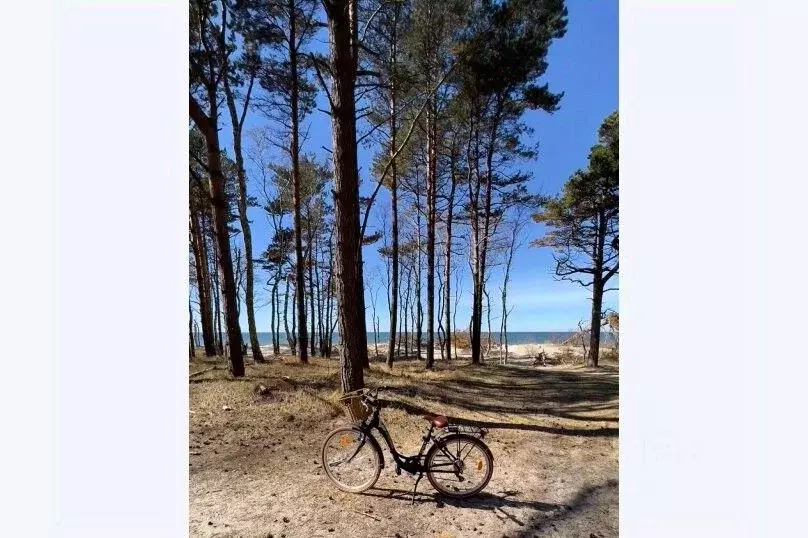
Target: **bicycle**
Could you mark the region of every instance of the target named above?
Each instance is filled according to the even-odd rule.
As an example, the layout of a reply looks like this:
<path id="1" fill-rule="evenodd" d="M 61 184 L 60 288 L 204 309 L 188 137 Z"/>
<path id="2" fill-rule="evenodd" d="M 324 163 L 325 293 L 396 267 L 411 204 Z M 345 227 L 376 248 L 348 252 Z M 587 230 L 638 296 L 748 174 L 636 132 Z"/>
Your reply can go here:
<path id="1" fill-rule="evenodd" d="M 322 446 L 321 461 L 327 475 L 340 490 L 352 493 L 360 493 L 374 486 L 385 464 L 380 443 L 372 433 L 377 430 L 385 442 L 396 465 L 396 474 L 400 475 L 403 470 L 417 477 L 412 493 L 414 502 L 418 484 L 425 473 L 431 485 L 440 493 L 453 499 L 464 499 L 476 495 L 486 487 L 493 473 L 493 454 L 482 440 L 488 432 L 485 428 L 461 425 L 450 425 L 446 417 L 441 415 L 426 417 L 430 422 L 429 429 L 422 438 L 423 442 L 417 454 L 408 456 L 399 453 L 387 429 L 379 417 L 383 406 L 378 398 L 379 388 L 353 391 L 342 396 L 341 400 L 353 400 L 361 405 L 354 408 L 364 411 L 364 417 L 352 413 L 352 418 L 357 419 L 353 425 L 339 427 L 328 434 Z"/>

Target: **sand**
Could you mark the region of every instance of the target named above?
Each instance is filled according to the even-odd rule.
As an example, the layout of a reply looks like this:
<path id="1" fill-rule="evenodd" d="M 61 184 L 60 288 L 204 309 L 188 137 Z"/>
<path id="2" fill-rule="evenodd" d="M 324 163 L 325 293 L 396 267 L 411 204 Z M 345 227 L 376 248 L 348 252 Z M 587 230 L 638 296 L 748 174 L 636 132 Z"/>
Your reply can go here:
<path id="1" fill-rule="evenodd" d="M 524 363 L 526 359 L 537 359 L 543 351 L 549 359 L 557 358 L 565 362 L 573 362 L 583 359 L 584 355 L 583 348 L 579 345 L 565 345 L 550 343 L 542 344 L 516 344 L 508 346 L 507 360 L 513 360 Z M 504 346 L 501 350 L 497 344 L 492 344 L 489 350 L 483 342 L 483 360 L 500 361 L 504 359 L 505 355 Z M 369 357 L 380 356 L 387 356 L 387 343 L 379 343 L 377 347 L 372 342 L 368 346 Z M 453 347 L 453 357 L 461 360 L 472 358 L 470 349 L 458 349 Z M 265 357 L 273 357 L 272 346 L 260 346 Z M 289 345 L 280 345 L 281 355 L 290 354 Z M 436 345 L 435 350 L 436 361 L 441 359 L 441 349 Z M 422 358 L 426 357 L 426 349 L 422 347 Z M 602 346 L 601 350 L 607 350 L 612 348 Z M 415 352 L 411 350 L 411 354 L 413 357 Z"/>

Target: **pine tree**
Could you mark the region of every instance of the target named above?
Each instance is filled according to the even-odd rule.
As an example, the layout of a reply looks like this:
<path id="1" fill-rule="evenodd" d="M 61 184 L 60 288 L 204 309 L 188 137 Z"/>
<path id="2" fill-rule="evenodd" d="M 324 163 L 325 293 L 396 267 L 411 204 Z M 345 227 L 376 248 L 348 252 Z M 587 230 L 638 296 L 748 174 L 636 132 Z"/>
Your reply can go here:
<path id="1" fill-rule="evenodd" d="M 602 320 L 602 300 L 608 281 L 619 272 L 619 112 L 614 112 L 605 119 L 599 130 L 599 143 L 592 148 L 589 155 L 587 169 L 576 171 L 564 185 L 561 195 L 547 201 L 542 211 L 534 215 L 534 220 L 547 226 L 548 230 L 543 237 L 532 243 L 537 246 L 552 248 L 556 264 L 555 274 L 559 279 L 571 281 L 593 290 L 590 327 L 590 342 L 587 364 L 596 367 L 598 363 Z"/>

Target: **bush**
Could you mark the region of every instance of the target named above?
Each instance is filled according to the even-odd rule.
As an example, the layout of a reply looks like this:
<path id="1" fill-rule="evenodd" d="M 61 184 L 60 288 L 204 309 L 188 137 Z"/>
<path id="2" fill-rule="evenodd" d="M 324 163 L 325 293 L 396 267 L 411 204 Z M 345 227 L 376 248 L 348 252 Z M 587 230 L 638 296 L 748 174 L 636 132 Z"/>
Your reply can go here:
<path id="1" fill-rule="evenodd" d="M 561 364 L 572 365 L 580 363 L 584 360 L 582 356 L 575 352 L 571 345 L 564 345 L 559 352 L 554 354 L 552 358 L 555 362 L 556 361 Z"/>
<path id="2" fill-rule="evenodd" d="M 617 349 L 612 348 L 608 348 L 601 350 L 599 360 L 604 360 L 616 362 L 619 361 L 619 353 Z"/>
<path id="3" fill-rule="evenodd" d="M 458 349 L 467 350 L 471 348 L 471 340 L 470 335 L 468 331 L 463 331 L 459 332 L 453 332 L 453 346 Z"/>

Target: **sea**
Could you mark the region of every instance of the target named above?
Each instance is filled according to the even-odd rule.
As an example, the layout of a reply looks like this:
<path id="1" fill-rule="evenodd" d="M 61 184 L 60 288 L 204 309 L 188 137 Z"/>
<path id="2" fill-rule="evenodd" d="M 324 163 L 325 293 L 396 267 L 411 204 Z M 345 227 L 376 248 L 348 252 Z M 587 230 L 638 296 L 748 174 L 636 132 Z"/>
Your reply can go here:
<path id="1" fill-rule="evenodd" d="M 526 344 L 559 344 L 577 333 L 571 332 L 534 331 L 532 332 L 508 332 L 508 342 L 511 345 Z M 258 332 L 259 345 L 272 345 L 271 332 Z M 376 336 L 378 344 L 383 344 L 389 342 L 389 332 L 378 332 Z M 611 335 L 606 329 L 601 332 L 601 340 L 605 343 L 610 341 Z M 367 337 L 368 344 L 374 343 L 374 332 L 368 332 Z M 493 332 L 491 338 L 495 341 L 499 341 L 499 332 Z M 280 338 L 281 342 L 285 343 L 286 336 L 285 333 L 281 333 Z M 244 342 L 249 342 L 249 335 L 243 332 Z M 335 342 L 339 340 L 338 333 L 334 337 Z M 483 332 L 482 339 L 485 340 L 487 333 Z M 425 333 L 421 336 L 425 340 Z M 437 332 L 435 337 L 437 341 Z"/>

